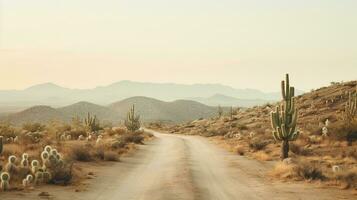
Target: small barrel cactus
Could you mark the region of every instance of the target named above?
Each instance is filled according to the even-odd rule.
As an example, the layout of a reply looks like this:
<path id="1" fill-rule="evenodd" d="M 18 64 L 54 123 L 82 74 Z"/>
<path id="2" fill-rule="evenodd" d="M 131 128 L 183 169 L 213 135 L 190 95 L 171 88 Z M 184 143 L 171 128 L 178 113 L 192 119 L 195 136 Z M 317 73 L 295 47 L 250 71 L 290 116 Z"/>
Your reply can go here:
<path id="1" fill-rule="evenodd" d="M 43 151 L 41 154 L 42 163 L 44 171 L 47 167 L 51 166 L 50 165 L 49 160 L 49 153 L 47 151 Z"/>
<path id="2" fill-rule="evenodd" d="M 40 170 L 39 161 L 35 160 L 34 159 L 31 163 L 31 171 L 34 175 Z"/>
<path id="3" fill-rule="evenodd" d="M 10 183 L 9 185 L 10 178 L 10 174 L 7 172 L 3 172 L 2 174 L 1 172 L 0 179 L 0 186 L 1 190 L 6 191 L 10 189 Z"/>
<path id="4" fill-rule="evenodd" d="M 24 188 L 26 188 L 30 186 L 33 180 L 33 176 L 31 175 L 27 175 L 25 179 L 23 179 L 22 183 Z"/>
<path id="5" fill-rule="evenodd" d="M 47 152 L 50 153 L 51 153 L 52 149 L 52 147 L 48 145 L 43 149 Z"/>

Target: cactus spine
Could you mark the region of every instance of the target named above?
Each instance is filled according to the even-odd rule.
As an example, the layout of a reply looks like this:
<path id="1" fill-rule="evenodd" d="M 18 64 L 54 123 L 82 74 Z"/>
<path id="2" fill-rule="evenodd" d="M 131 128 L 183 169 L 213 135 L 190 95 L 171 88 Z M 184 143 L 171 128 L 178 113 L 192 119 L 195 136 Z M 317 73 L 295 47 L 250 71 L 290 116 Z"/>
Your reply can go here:
<path id="1" fill-rule="evenodd" d="M 141 125 L 140 120 L 140 115 L 136 115 L 135 112 L 135 107 L 133 104 L 130 110 L 127 114 L 127 117 L 125 121 L 125 125 L 129 131 L 135 132 L 135 131 L 139 130 Z"/>
<path id="2" fill-rule="evenodd" d="M 283 104 L 276 107 L 276 111 L 271 112 L 271 120 L 273 131 L 273 136 L 276 141 L 282 141 L 282 153 L 281 158 L 283 159 L 288 158 L 289 148 L 289 141 L 295 141 L 299 135 L 299 131 L 296 131 L 297 115 L 297 110 L 295 107 L 295 98 L 294 100 L 295 91 L 294 87 L 291 87 L 289 81 L 289 76 L 290 75 L 286 74 L 286 81 L 282 81 L 281 85 L 282 89 Z"/>

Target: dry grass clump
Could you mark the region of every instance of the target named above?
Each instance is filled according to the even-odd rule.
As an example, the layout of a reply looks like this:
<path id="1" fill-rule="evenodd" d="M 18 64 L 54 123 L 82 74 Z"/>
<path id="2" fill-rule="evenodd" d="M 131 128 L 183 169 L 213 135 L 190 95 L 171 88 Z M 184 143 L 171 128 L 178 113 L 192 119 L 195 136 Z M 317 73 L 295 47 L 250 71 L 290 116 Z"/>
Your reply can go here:
<path id="1" fill-rule="evenodd" d="M 337 172 L 334 176 L 333 178 L 342 186 L 347 189 L 348 188 L 350 188 L 357 189 L 357 167 L 354 167 L 354 168 L 344 171 Z"/>
<path id="2" fill-rule="evenodd" d="M 253 153 L 253 157 L 258 160 L 263 161 L 271 161 L 272 159 L 272 157 L 270 155 L 263 151 L 260 151 Z"/>
<path id="3" fill-rule="evenodd" d="M 143 137 L 142 133 L 128 133 L 126 134 L 121 137 L 120 136 L 120 141 L 121 141 L 126 144 L 128 143 L 143 144 L 144 136 Z"/>
<path id="4" fill-rule="evenodd" d="M 340 122 L 336 122 L 330 125 L 329 128 L 329 133 L 330 131 L 329 137 L 333 139 L 340 140 L 346 140 L 350 142 L 351 143 L 355 141 L 357 141 L 357 121 L 354 121 L 350 124 L 352 125 L 348 125 L 344 122 L 342 121 Z"/>
<path id="5" fill-rule="evenodd" d="M 253 140 L 249 141 L 249 147 L 254 150 L 257 151 L 263 150 L 263 149 L 271 142 L 267 140 L 263 140 L 259 138 L 254 138 L 256 139 L 251 139 Z"/>
<path id="6" fill-rule="evenodd" d="M 297 155 L 307 156 L 311 154 L 311 151 L 303 146 L 293 143 L 290 143 L 290 151 Z"/>
<path id="7" fill-rule="evenodd" d="M 74 160 L 84 162 L 89 162 L 93 160 L 94 160 L 93 155 L 91 153 L 91 148 L 94 148 L 89 146 L 91 145 L 74 145 L 76 146 L 72 146 L 70 155 L 71 155 Z"/>
<path id="8" fill-rule="evenodd" d="M 288 180 L 325 180 L 326 178 L 322 171 L 317 164 L 312 163 L 308 162 L 297 162 L 291 163 L 279 162 L 271 172 L 270 175 L 271 175 L 278 178 Z"/>

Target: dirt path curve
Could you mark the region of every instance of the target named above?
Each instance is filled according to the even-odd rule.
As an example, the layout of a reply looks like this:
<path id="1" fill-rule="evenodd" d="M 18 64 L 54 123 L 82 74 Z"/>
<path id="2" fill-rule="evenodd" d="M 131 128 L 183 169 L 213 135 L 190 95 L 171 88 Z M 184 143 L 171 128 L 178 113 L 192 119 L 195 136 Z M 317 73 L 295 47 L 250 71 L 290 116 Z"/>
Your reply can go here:
<path id="1" fill-rule="evenodd" d="M 121 162 L 109 167 L 105 167 L 98 173 L 98 177 L 92 181 L 87 191 L 77 193 L 67 187 L 51 187 L 41 188 L 41 191 L 48 191 L 52 196 L 50 198 L 64 200 L 185 200 L 234 200 L 283 199 L 296 200 L 301 199 L 322 200 L 352 199 L 356 197 L 343 191 L 331 189 L 318 189 L 311 185 L 278 183 L 272 183 L 263 178 L 264 165 L 256 161 L 247 159 L 227 152 L 210 143 L 204 138 L 196 136 L 168 135 L 154 132 L 156 139 L 143 146 L 131 157 L 123 158 Z M 34 191 L 26 194 L 9 193 L 4 195 L 0 193 L 0 200 L 20 199 L 21 195 L 27 199 L 40 199 Z"/>

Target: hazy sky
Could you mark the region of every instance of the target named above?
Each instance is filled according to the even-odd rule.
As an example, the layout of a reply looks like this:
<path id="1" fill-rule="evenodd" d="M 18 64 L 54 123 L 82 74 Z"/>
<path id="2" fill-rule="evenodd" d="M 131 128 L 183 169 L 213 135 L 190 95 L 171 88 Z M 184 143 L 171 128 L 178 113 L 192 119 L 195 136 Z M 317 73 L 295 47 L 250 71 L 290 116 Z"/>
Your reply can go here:
<path id="1" fill-rule="evenodd" d="M 220 83 L 239 88 L 254 88 L 269 91 L 279 91 L 279 82 L 286 72 L 290 72 L 294 84 L 297 88 L 306 90 L 322 86 L 334 81 L 357 79 L 357 0 L 99 0 L 0 0 L 0 89 L 21 89 L 37 83 L 52 82 L 71 88 L 88 88 L 123 80 L 187 83 Z"/>

